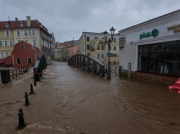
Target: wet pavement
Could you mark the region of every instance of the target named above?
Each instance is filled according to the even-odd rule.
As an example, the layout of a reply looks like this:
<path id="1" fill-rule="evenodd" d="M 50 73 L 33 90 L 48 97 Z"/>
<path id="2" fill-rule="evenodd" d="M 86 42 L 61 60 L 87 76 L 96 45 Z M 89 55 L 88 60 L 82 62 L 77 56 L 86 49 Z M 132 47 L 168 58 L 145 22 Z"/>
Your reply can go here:
<path id="1" fill-rule="evenodd" d="M 0 85 L 0 134 L 11 134 L 15 133 L 22 134 L 30 134 L 28 133 L 37 134 L 180 134 L 180 96 L 177 92 L 168 90 L 167 86 L 160 85 L 145 81 L 116 76 L 113 74 L 111 80 L 107 80 L 96 75 L 85 72 L 80 69 L 78 69 L 68 66 L 67 63 L 53 62 L 53 64 L 47 67 L 45 74 L 40 82 L 38 82 L 36 87 L 34 87 L 35 95 L 29 95 L 30 106 L 24 106 L 24 92 L 30 92 L 30 83 L 33 83 L 32 72 L 19 77 L 8 84 L 4 85 Z M 19 108 L 23 109 L 26 127 L 21 130 L 17 130 L 18 122 L 18 115 Z"/>

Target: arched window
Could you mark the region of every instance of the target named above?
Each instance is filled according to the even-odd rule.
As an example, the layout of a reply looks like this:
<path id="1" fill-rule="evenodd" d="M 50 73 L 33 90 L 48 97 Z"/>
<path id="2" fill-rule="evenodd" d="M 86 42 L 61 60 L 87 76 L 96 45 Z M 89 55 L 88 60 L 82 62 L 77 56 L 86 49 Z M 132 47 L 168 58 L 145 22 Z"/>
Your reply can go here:
<path id="1" fill-rule="evenodd" d="M 26 46 L 22 45 L 20 46 L 21 50 L 24 50 L 26 48 L 24 47 Z"/>

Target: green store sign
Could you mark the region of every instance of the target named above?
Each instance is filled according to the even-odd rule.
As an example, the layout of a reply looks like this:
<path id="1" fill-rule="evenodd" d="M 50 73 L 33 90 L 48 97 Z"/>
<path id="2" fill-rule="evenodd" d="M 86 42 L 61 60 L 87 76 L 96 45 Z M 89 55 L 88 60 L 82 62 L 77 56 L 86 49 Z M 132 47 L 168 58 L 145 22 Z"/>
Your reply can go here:
<path id="1" fill-rule="evenodd" d="M 152 32 L 150 32 L 144 33 L 144 31 L 141 35 L 140 33 L 140 39 L 141 39 L 153 36 L 153 37 L 157 37 L 159 33 L 158 29 L 153 29 Z"/>

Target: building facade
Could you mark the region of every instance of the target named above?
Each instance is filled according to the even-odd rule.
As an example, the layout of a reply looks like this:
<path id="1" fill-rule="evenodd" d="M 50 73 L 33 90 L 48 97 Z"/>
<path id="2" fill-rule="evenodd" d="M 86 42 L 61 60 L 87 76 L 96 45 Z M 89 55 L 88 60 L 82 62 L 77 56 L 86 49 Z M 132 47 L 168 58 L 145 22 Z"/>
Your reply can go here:
<path id="1" fill-rule="evenodd" d="M 71 45 L 67 47 L 67 62 L 68 60 L 69 59 L 74 55 L 76 55 L 78 51 L 79 45 Z"/>
<path id="2" fill-rule="evenodd" d="M 79 40 L 79 48 L 78 53 L 87 55 L 105 64 L 107 64 L 108 56 L 108 47 L 107 43 L 105 43 L 104 35 L 105 34 L 101 33 L 83 32 L 82 35 Z M 111 43 L 110 50 L 110 63 L 115 65 L 119 64 L 119 35 L 117 34 L 114 35 L 114 39 Z M 108 38 L 112 37 L 110 36 L 112 35 L 108 34 Z"/>
<path id="3" fill-rule="evenodd" d="M 1 65 L 4 67 L 9 67 L 20 68 L 24 67 L 33 66 L 38 58 L 39 58 L 40 54 L 40 52 L 38 48 L 26 42 L 22 41 L 21 41 L 16 44 L 15 44 L 12 52 L 11 55 L 3 59 L 1 59 Z"/>
<path id="4" fill-rule="evenodd" d="M 66 58 L 67 57 L 63 54 L 67 52 L 63 52 L 66 50 L 67 46 L 67 44 L 63 43 L 56 42 L 56 46 L 55 44 L 53 50 L 54 51 L 53 55 L 53 59 L 59 61 L 64 61 Z"/>
<path id="5" fill-rule="evenodd" d="M 180 10 L 177 10 L 177 11 L 167 14 L 145 22 L 139 24 L 119 31 L 119 33 L 120 39 L 124 39 L 124 42 L 120 44 L 120 65 L 123 69 L 128 71 L 129 70 L 133 72 L 140 72 L 152 74 L 156 74 L 168 76 L 180 76 L 180 16 Z"/>
<path id="6" fill-rule="evenodd" d="M 51 57 L 51 51 L 52 53 L 51 47 L 55 40 L 53 33 L 51 34 L 50 34 L 45 26 L 37 20 L 31 20 L 31 17 L 29 16 L 28 15 L 26 20 L 18 20 L 16 17 L 15 20 L 3 21 L 0 22 L 0 59 L 3 58 L 4 58 L 10 55 L 13 49 L 13 45 L 21 41 L 24 41 L 38 48 L 39 48 L 40 52 L 46 56 L 47 57 Z"/>

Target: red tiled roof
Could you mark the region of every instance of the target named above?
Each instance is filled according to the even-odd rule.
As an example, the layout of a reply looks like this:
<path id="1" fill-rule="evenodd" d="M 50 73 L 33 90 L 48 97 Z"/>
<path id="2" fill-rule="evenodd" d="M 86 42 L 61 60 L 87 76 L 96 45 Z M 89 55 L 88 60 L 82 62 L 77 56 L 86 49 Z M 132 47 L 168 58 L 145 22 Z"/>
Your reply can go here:
<path id="1" fill-rule="evenodd" d="M 20 21 L 1 21 L 0 24 L 0 29 L 12 29 L 23 28 L 27 28 L 27 21 L 22 20 L 24 21 L 22 21 L 18 20 Z M 41 24 L 38 20 L 31 20 L 31 28 L 40 28 Z M 23 27 L 20 26 L 21 21 L 23 24 Z M 9 25 L 9 27 L 6 27 L 7 22 Z"/>

